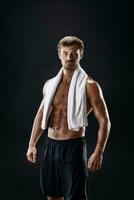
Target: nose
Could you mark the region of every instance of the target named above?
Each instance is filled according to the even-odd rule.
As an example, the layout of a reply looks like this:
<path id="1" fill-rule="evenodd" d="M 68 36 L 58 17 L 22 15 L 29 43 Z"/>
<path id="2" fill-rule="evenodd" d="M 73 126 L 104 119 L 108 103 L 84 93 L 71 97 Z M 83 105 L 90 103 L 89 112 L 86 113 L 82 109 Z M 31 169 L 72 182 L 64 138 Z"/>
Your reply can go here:
<path id="1" fill-rule="evenodd" d="M 68 54 L 67 56 L 67 60 L 73 60 L 73 55 L 72 54 Z"/>

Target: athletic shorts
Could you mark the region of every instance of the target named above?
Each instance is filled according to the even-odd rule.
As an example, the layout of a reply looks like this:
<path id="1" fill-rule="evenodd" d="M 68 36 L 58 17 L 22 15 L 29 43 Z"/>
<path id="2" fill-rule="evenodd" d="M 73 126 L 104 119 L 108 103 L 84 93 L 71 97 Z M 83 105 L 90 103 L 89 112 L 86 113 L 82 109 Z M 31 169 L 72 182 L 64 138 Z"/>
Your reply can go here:
<path id="1" fill-rule="evenodd" d="M 87 153 L 86 142 L 84 137 L 72 139 L 62 140 L 57 140 L 47 137 L 45 150 L 42 165 L 41 163 L 40 178 L 41 188 L 44 195 L 47 196 L 51 196 L 56 198 L 63 197 L 64 197 L 64 200 L 87 200 L 87 180 L 88 176 L 87 161 Z"/>

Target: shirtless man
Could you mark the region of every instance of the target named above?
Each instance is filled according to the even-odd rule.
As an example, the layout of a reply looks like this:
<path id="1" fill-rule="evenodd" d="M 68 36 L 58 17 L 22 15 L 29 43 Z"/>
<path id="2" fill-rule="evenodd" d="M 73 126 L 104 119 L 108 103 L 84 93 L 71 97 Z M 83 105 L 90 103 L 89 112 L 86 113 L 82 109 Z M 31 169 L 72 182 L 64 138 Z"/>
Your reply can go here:
<path id="1" fill-rule="evenodd" d="M 86 129 L 85 127 L 81 127 L 79 131 L 75 131 L 69 130 L 67 120 L 67 99 L 68 95 L 69 87 L 74 70 L 78 66 L 83 55 L 84 48 L 84 44 L 79 38 L 72 36 L 67 36 L 62 39 L 58 44 L 57 48 L 59 58 L 63 67 L 63 76 L 58 86 L 52 102 L 53 108 L 50 115 L 51 121 L 48 130 L 48 136 L 46 144 L 46 149 L 43 162 L 42 169 L 41 177 L 42 187 L 44 194 L 47 195 L 48 200 L 87 200 L 86 186 L 87 176 L 87 172 L 86 167 L 91 171 L 99 170 L 102 164 L 103 154 L 107 141 L 109 135 L 110 127 L 110 121 L 108 112 L 105 101 L 103 96 L 102 91 L 98 83 L 89 77 L 86 84 L 87 102 L 87 113 L 93 112 L 99 124 L 98 136 L 96 145 L 93 152 L 88 161 L 86 161 L 86 143 L 84 138 Z M 26 156 L 29 162 L 36 163 L 36 144 L 39 138 L 43 132 L 41 125 L 43 114 L 43 99 L 34 120 L 32 131 Z M 52 158 L 56 157 L 58 161 L 52 162 L 51 158 L 48 159 L 50 153 Z M 69 160 L 63 160 L 67 158 Z M 64 159 L 61 158 L 63 155 Z M 49 182 L 46 181 L 49 179 Z"/>

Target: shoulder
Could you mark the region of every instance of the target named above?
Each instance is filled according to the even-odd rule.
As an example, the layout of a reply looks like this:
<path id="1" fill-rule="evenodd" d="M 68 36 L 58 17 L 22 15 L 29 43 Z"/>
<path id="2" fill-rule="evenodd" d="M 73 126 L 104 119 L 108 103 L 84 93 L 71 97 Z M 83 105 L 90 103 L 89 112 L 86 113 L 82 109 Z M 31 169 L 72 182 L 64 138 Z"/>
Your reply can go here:
<path id="1" fill-rule="evenodd" d="M 99 90 L 100 86 L 97 81 L 92 78 L 89 76 L 88 76 L 86 84 L 87 86 L 87 88 L 92 88 L 90 89 L 95 88 L 93 89 L 97 88 L 96 89 L 98 88 Z"/>
<path id="2" fill-rule="evenodd" d="M 95 95 L 103 93 L 102 92 L 102 90 L 98 82 L 93 79 L 89 76 L 88 76 L 86 85 L 87 89 L 87 93 L 90 95 Z"/>

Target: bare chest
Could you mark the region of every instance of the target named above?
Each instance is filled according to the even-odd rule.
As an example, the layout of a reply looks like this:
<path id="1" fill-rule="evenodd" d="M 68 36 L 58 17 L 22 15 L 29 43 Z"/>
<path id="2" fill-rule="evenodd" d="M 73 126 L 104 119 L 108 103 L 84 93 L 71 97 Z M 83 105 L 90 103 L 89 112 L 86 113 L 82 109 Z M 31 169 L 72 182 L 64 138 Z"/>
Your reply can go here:
<path id="1" fill-rule="evenodd" d="M 68 83 L 64 84 L 66 83 L 60 83 L 58 87 L 57 88 L 56 92 L 53 99 L 53 105 L 54 107 L 65 105 L 63 106 L 67 105 L 68 94 L 69 88 L 69 84 Z"/>

